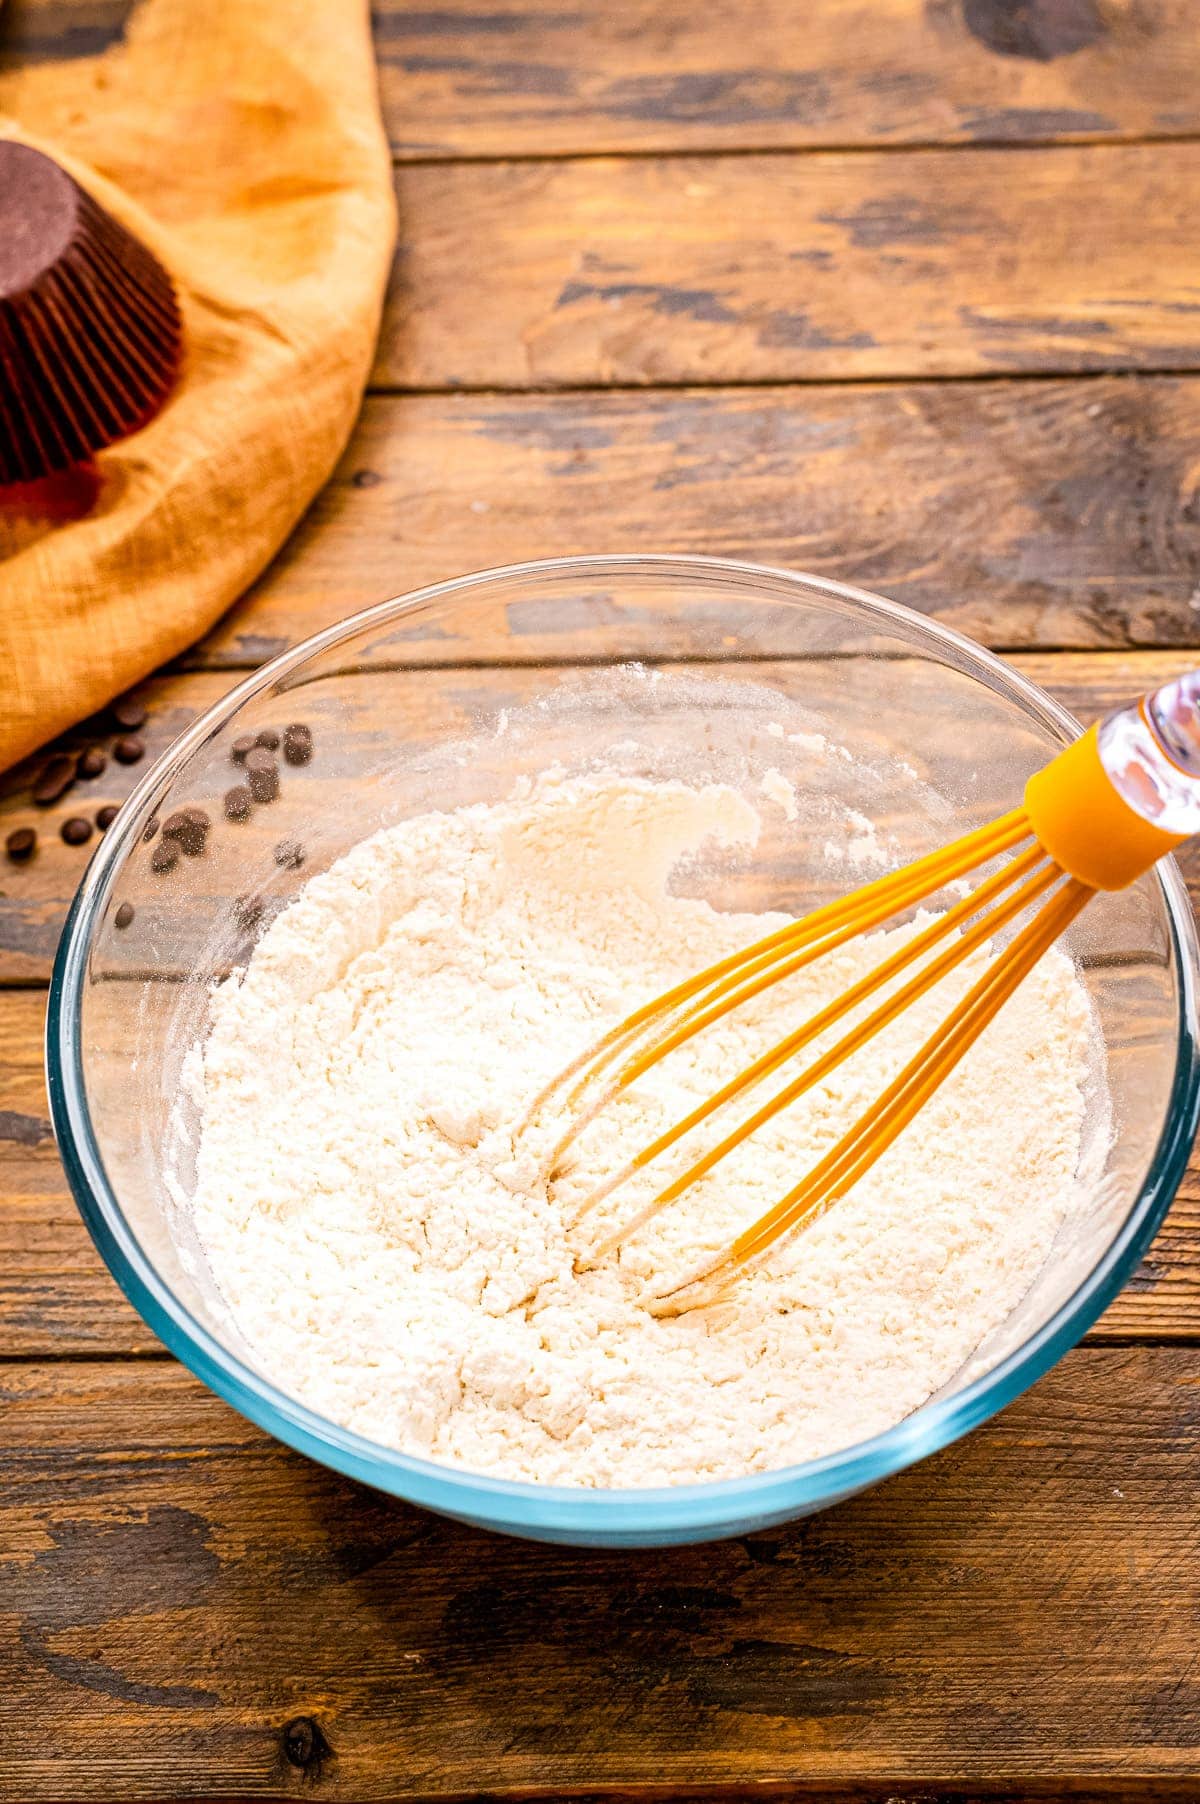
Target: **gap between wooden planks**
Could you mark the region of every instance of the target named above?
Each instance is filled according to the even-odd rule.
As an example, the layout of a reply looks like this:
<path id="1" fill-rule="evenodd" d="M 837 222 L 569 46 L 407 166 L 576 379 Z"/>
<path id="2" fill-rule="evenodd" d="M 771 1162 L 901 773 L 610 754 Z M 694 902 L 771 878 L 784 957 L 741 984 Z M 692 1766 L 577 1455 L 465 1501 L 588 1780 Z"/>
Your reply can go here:
<path id="1" fill-rule="evenodd" d="M 37 987 L 0 995 L 0 1212 L 0 1355 L 29 1357 L 55 1353 L 131 1353 L 152 1351 L 157 1343 L 115 1292 L 76 1217 L 49 1133 L 45 1111 L 41 1040 L 43 997 Z M 1194 1164 L 1169 1219 L 1140 1271 L 1094 1332 L 1095 1338 L 1193 1341 L 1200 1337 L 1200 1276 L 1195 1251 L 1200 1230 L 1200 1172 Z M 80 786 L 56 808 L 42 813 L 43 851 L 26 872 L 7 872 L 0 904 L 0 981 L 44 983 L 66 907 L 82 870 L 82 860 L 55 837 L 59 819 L 79 809 Z M 1180 668 L 1177 653 L 1020 655 L 1011 662 L 1087 720 L 1153 685 Z M 421 714 L 401 723 L 409 736 L 468 729 L 475 709 L 501 689 L 506 702 L 517 706 L 533 675 L 519 666 L 498 670 L 429 670 Z M 227 673 L 207 672 L 156 679 L 149 687 L 151 753 L 162 748 L 229 686 Z M 87 805 L 120 799 L 136 775 L 111 765 Z M 32 818 L 26 796 L 14 786 L 4 806 L 3 820 Z M 1193 897 L 1200 897 L 1200 860 L 1189 853 L 1183 865 Z M 759 666 L 763 680 L 785 680 L 786 665 Z M 739 674 L 754 674 L 755 666 L 739 665 Z"/>
<path id="2" fill-rule="evenodd" d="M 1184 1503 L 1200 1483 L 1195 1362 L 1188 1349 L 1086 1349 L 1071 1352 L 1028 1396 L 960 1444 L 837 1509 L 751 1539 L 623 1556 L 541 1547 L 470 1531 L 361 1489 L 271 1442 L 174 1365 L 29 1366 L 4 1368 L 6 1479 L 0 1512 L 0 1689 L 7 1703 L 0 1797 L 161 1798 L 175 1795 L 181 1773 L 217 1797 L 320 1795 L 343 1799 L 661 1795 L 672 1783 L 688 1798 L 718 1787 L 882 1786 L 903 1773 L 901 1796 L 964 1795 L 999 1779 L 1022 1797 L 1025 1777 L 1095 1797 L 1155 1797 L 1154 1783 L 1194 1779 L 1200 1716 L 1194 1633 L 1200 1602 L 1194 1515 Z M 299 1715 L 315 1720 L 329 1752 L 315 1773 L 288 1770 L 283 1731 Z"/>
<path id="3" fill-rule="evenodd" d="M 1200 28 L 1190 0 L 1015 7 L 1002 0 L 870 0 L 848 9 L 844 0 L 757 0 L 713 10 L 681 0 L 571 0 L 444 0 L 436 8 L 414 7 L 401 0 L 376 0 L 372 23 L 384 116 L 395 153 L 402 159 L 723 149 L 731 150 L 968 141 L 1019 142 L 1167 136 L 1200 129 Z M 9 57 L 23 64 L 98 55 L 121 38 L 132 0 L 7 0 L 0 37 Z"/>

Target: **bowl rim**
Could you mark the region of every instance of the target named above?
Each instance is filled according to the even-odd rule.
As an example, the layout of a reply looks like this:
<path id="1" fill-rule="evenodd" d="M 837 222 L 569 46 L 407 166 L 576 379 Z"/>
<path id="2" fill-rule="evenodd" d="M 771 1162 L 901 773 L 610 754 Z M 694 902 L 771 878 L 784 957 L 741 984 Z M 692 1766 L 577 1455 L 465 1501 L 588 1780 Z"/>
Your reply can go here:
<path id="1" fill-rule="evenodd" d="M 577 1487 L 508 1479 L 407 1454 L 342 1427 L 285 1393 L 224 1346 L 173 1293 L 137 1240 L 107 1179 L 88 1110 L 82 1063 L 81 1015 L 90 945 L 111 883 L 137 833 L 139 809 L 200 743 L 250 698 L 345 638 L 466 590 L 555 574 L 658 572 L 682 577 L 724 574 L 811 591 L 944 654 L 953 649 L 971 670 L 1065 740 L 1079 736 L 1081 723 L 1037 685 L 967 636 L 903 605 L 845 583 L 775 566 L 715 557 L 637 553 L 538 559 L 466 574 L 363 609 L 292 646 L 251 673 L 196 719 L 148 768 L 98 849 L 71 903 L 55 957 L 46 1021 L 47 1082 L 53 1125 L 73 1196 L 101 1256 L 126 1297 L 173 1354 L 222 1399 L 281 1441 L 354 1479 L 432 1509 L 518 1535 L 608 1544 L 636 1539 L 701 1539 L 779 1521 L 827 1506 L 940 1450 L 1008 1405 L 1076 1342 L 1115 1296 L 1154 1237 L 1184 1173 L 1200 1116 L 1196 932 L 1187 892 L 1173 858 L 1156 867 L 1178 981 L 1177 1056 L 1160 1136 L 1138 1196 L 1101 1257 L 1054 1314 L 1002 1360 L 950 1397 L 934 1398 L 874 1437 L 810 1461 L 730 1479 L 666 1487 Z"/>

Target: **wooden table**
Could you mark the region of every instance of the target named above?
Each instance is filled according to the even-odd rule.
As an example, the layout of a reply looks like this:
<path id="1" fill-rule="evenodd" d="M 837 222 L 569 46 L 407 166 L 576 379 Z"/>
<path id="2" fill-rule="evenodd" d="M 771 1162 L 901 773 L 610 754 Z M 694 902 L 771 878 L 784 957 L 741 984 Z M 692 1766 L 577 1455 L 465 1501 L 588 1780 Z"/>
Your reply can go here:
<path id="1" fill-rule="evenodd" d="M 987 640 L 1086 718 L 1195 658 L 1200 641 L 1200 12 L 1190 0 L 734 0 L 716 9 L 662 0 L 439 0 L 434 10 L 383 0 L 375 24 L 403 232 L 370 398 L 337 474 L 261 584 L 191 655 L 147 685 L 155 752 L 247 668 L 356 607 L 466 569 L 564 551 L 654 549 L 739 554 L 870 585 Z M 1200 1797 L 1200 1183 L 1194 1169 L 1146 1264 L 1094 1332 L 1022 1401 L 967 1441 L 837 1511 L 739 1543 L 621 1557 L 549 1550 L 469 1532 L 365 1492 L 268 1441 L 172 1361 L 116 1293 L 75 1215 L 46 1121 L 40 1037 L 49 960 L 83 860 L 53 830 L 78 796 L 44 818 L 40 857 L 0 881 L 0 1798 L 341 1798 L 1195 1799 Z M 94 55 L 122 31 L 125 0 L 10 0 L 4 54 Z M 508 621 L 490 664 L 563 656 L 563 621 Z M 0 833 L 32 817 L 26 768 L 4 780 Z M 119 801 L 136 774 L 111 764 L 93 799 Z M 454 683 L 455 645 L 433 648 Z"/>

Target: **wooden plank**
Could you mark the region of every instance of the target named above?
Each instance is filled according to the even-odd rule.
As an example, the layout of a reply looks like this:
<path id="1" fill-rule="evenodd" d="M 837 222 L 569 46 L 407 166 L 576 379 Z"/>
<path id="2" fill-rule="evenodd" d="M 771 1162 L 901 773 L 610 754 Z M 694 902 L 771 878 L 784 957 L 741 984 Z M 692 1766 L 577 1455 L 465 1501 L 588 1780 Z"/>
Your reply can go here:
<path id="1" fill-rule="evenodd" d="M 162 1353 L 161 1344 L 121 1294 L 96 1251 L 75 1207 L 50 1133 L 44 1100 L 39 1096 L 29 1109 L 12 1108 L 6 1093 L 0 1129 L 0 1360 L 104 1355 L 138 1357 Z M 1087 1337 L 1089 1345 L 1131 1341 L 1195 1345 L 1200 1338 L 1200 1159 L 1195 1159 L 1147 1259 Z M 9 1084 L 14 1057 L 32 1069 L 41 1088 L 41 995 L 0 991 L 0 1086 Z M 38 1023 L 30 1030 L 26 1017 L 31 1005 Z"/>
<path id="2" fill-rule="evenodd" d="M 133 0 L 8 0 L 0 12 L 0 71 L 98 56 L 120 41 L 128 17 L 133 9 Z"/>
<path id="3" fill-rule="evenodd" d="M 1200 461 L 1200 381 L 1186 378 L 1098 378 L 1093 380 L 522 396 L 371 397 L 337 471 L 263 580 L 190 657 L 200 665 L 249 666 L 363 606 L 466 571 L 550 555 L 673 551 L 724 555 L 811 571 L 878 590 L 987 642 L 1005 648 L 1195 645 L 1200 637 L 1200 516 L 1194 490 Z M 625 656 L 695 655 L 709 649 L 652 620 L 614 596 L 594 622 L 585 609 L 497 608 L 470 622 L 454 618 L 407 642 L 408 655 L 436 662 L 573 660 L 613 652 L 616 622 Z"/>
<path id="4" fill-rule="evenodd" d="M 45 752 L 0 774 L 0 841 L 17 825 L 33 827 L 39 836 L 36 854 L 27 865 L 0 856 L 0 982 L 47 982 L 64 914 L 99 839 L 98 832 L 84 848 L 65 845 L 60 835 L 62 824 L 72 815 L 93 819 L 102 805 L 121 803 L 144 773 L 147 764 L 123 765 L 110 758 L 101 777 L 78 782 L 55 806 L 43 808 L 32 804 L 31 788 L 47 759 Z M 197 716 L 231 688 L 235 679 L 224 673 L 200 673 L 186 680 L 157 676 L 142 690 L 151 712 L 141 735 L 147 747 L 146 759 L 157 757 Z M 56 742 L 56 748 L 74 752 L 88 745 L 108 750 L 117 735 L 110 731 L 93 732 L 88 723 Z"/>
<path id="5" fill-rule="evenodd" d="M 116 1293 L 78 1222 L 50 1139 L 41 1075 L 42 994 L 36 990 L 15 990 L 0 998 L 0 1355 L 151 1350 L 156 1342 Z M 1187 1341 L 1200 1338 L 1200 1161 L 1196 1162 L 1146 1263 L 1095 1331 L 1103 1339 L 1137 1336 Z M 45 978 L 66 904 L 82 869 L 82 858 L 53 837 L 53 820 L 79 803 L 70 797 L 49 813 L 46 849 L 26 871 L 7 867 L 0 907 L 0 974 L 32 983 Z M 1179 667 L 1171 654 L 1025 656 L 1013 661 L 1033 680 L 1049 688 L 1085 720 L 1159 681 Z M 467 729 L 476 710 L 501 692 L 506 703 L 519 703 L 534 679 L 534 673 L 519 668 L 496 671 L 428 671 L 420 715 L 399 723 L 408 735 Z M 147 731 L 153 745 L 163 743 L 220 694 L 226 679 L 214 672 L 160 680 L 147 691 L 152 710 Z M 0 825 L 33 817 L 18 788 L 12 788 Z M 1193 896 L 1200 906 L 1200 858 L 1189 852 L 1183 864 Z M 787 666 L 771 665 L 761 671 L 764 681 L 787 683 Z M 212 874 L 215 885 L 225 881 L 223 866 Z M 109 767 L 127 786 L 130 773 Z"/>
<path id="6" fill-rule="evenodd" d="M 0 1359 L 52 1354 L 145 1353 L 157 1350 L 159 1343 L 121 1296 L 96 1252 L 71 1199 L 53 1140 L 46 1098 L 42 1038 L 46 996 L 40 991 L 11 991 L 0 994 Z"/>
<path id="7" fill-rule="evenodd" d="M 1200 1718 L 1195 1649 L 1200 1617 L 1194 1510 L 1200 1482 L 1195 1361 L 1187 1349 L 1095 1349 L 1076 1351 L 998 1420 L 923 1465 L 832 1511 L 749 1539 L 626 1556 L 547 1548 L 472 1532 L 360 1489 L 272 1444 L 172 1365 L 25 1366 L 4 1370 L 6 1481 L 0 1501 L 0 1680 L 7 1707 L 0 1796 L 135 1800 L 193 1795 L 297 1797 L 319 1780 L 321 1795 L 343 1800 L 667 1796 L 815 1796 L 968 1797 L 998 1784 L 1006 1796 L 1141 1798 L 1194 1795 Z"/>
<path id="8" fill-rule="evenodd" d="M 1179 226 L 1179 198 L 1200 182 L 1200 143 L 952 150 L 403 166 L 397 172 L 401 242 L 380 341 L 374 380 L 385 387 L 511 389 L 711 382 L 863 379 L 1200 367 L 1200 248 Z"/>
<path id="9" fill-rule="evenodd" d="M 382 102 L 394 152 L 403 159 L 723 149 L 732 150 L 952 142 L 1043 142 L 1171 135 L 1200 129 L 1200 29 L 1188 0 L 1012 7 L 998 0 L 932 8 L 909 0 L 812 0 L 803 10 L 777 0 L 716 13 L 671 0 L 516 0 L 448 0 L 433 9 L 380 0 L 372 18 Z M 0 23 L 0 60 L 23 66 L 96 55 L 120 41 L 133 0 L 7 0 Z"/>
<path id="10" fill-rule="evenodd" d="M 38 853 L 26 866 L 0 860 L 0 983 L 46 983 L 64 916 L 96 842 L 83 850 L 65 845 L 58 834 L 63 819 L 125 797 L 144 768 L 110 764 L 93 783 L 79 783 L 52 808 L 34 808 L 30 789 L 45 755 L 18 765 L 0 778 L 0 840 L 16 826 L 33 825 L 39 833 Z M 419 691 L 408 696 L 390 724 L 400 739 L 411 745 L 471 734 L 477 715 L 498 705 L 517 707 L 539 690 L 539 674 L 526 665 L 501 669 L 427 668 Z M 1186 661 L 1170 651 L 1111 654 L 1016 654 L 1011 663 L 1054 693 L 1085 721 L 1177 674 Z M 203 671 L 154 678 L 142 691 L 150 711 L 144 734 L 150 755 L 156 755 L 227 691 L 233 679 L 227 672 Z M 804 694 L 805 667 L 779 663 L 738 665 L 739 674 Z M 239 881 L 236 852 L 246 841 L 247 828 L 221 829 L 213 841 L 221 850 L 220 868 L 211 867 L 214 884 Z M 1188 882 L 1200 905 L 1200 851 L 1185 849 L 1181 861 Z M 265 818 L 268 839 L 303 829 L 304 822 L 278 813 Z M 205 794 L 189 797 L 219 811 L 220 782 Z M 90 741 L 77 732 L 59 742 L 70 749 Z M 571 682 L 575 673 L 563 666 L 554 681 Z M 412 647 L 407 639 L 396 647 L 396 656 L 406 658 Z M 318 759 L 309 773 L 315 781 L 322 777 Z M 347 756 L 343 726 L 340 756 Z M 327 776 L 338 772 L 327 763 Z"/>
<path id="11" fill-rule="evenodd" d="M 476 0 L 449 0 L 432 11 L 386 0 L 375 8 L 375 39 L 383 101 L 394 147 L 401 157 L 755 148 L 1122 137 L 1197 130 L 1200 30 L 1188 0 L 1145 0 L 1141 5 L 1046 4 L 1016 8 L 996 0 L 930 7 L 913 0 L 811 0 L 802 8 L 783 0 L 714 11 L 671 0 L 499 0 L 483 9 Z"/>

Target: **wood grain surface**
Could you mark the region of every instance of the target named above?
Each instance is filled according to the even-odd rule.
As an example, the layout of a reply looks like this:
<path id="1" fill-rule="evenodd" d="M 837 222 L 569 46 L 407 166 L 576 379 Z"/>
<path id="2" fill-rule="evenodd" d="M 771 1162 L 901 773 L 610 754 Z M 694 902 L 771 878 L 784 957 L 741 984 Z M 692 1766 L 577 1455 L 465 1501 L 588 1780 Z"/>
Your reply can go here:
<path id="1" fill-rule="evenodd" d="M 376 386 L 521 388 L 747 381 L 828 380 L 1198 368 L 1200 245 L 1180 227 L 1179 200 L 1200 181 L 1200 143 L 938 150 L 887 153 L 678 157 L 402 166 L 396 171 L 401 240 L 376 363 Z"/>
<path id="2" fill-rule="evenodd" d="M 188 658 L 189 663 L 247 668 L 356 609 L 469 570 L 549 555 L 672 552 L 724 555 L 811 571 L 874 588 L 999 648 L 1032 649 L 1194 645 L 1200 638 L 1200 381 L 1189 378 L 1100 377 L 1084 381 L 1011 381 L 586 394 L 372 397 L 334 477 L 261 583 Z M 587 656 L 590 640 L 577 613 L 555 619 L 512 610 L 466 629 L 447 623 L 408 650 L 433 662 L 557 660 Z M 675 648 L 632 613 L 622 647 L 628 655 L 653 656 Z"/>
<path id="3" fill-rule="evenodd" d="M 1200 639 L 1200 265 L 1187 207 L 1200 175 L 1200 8 L 1185 0 L 739 0 L 715 11 L 672 0 L 377 0 L 373 19 L 385 114 L 396 156 L 401 238 L 373 383 L 359 427 L 329 486 L 262 582 L 179 666 L 146 682 L 152 756 L 261 661 L 353 610 L 470 569 L 562 553 L 708 552 L 810 570 L 879 590 L 996 647 L 1087 720 L 1194 660 Z M 50 960 L 86 855 L 61 843 L 61 820 L 123 799 L 143 770 L 114 765 L 47 811 L 31 805 L 32 762 L 0 779 L 0 835 L 32 821 L 42 836 L 34 863 L 0 871 L 0 1800 L 349 1799 L 859 1804 L 1148 1803 L 1200 1799 L 1196 1512 L 1200 1494 L 1200 1161 L 1135 1279 L 1076 1350 L 1003 1416 L 922 1466 L 825 1515 L 727 1545 L 625 1556 L 549 1550 L 476 1534 L 358 1488 L 269 1441 L 176 1365 L 118 1293 L 82 1228 L 49 1132 L 40 1040 Z M 394 656 L 429 669 L 402 725 L 414 744 L 530 687 L 540 663 L 571 672 L 611 653 L 675 662 L 724 654 L 710 633 L 678 634 L 590 590 L 556 610 L 515 602 L 462 624 L 417 624 Z M 130 0 L 7 0 L 0 8 L 0 61 L 102 58 L 127 28 Z M 1200 857 L 1184 873 L 1200 906 Z"/>
<path id="4" fill-rule="evenodd" d="M 45 997 L 41 990 L 0 989 L 0 1292 L 0 1360 L 107 1355 L 141 1356 L 161 1353 L 160 1343 L 118 1292 L 82 1224 L 55 1149 L 48 1116 L 42 1058 Z M 1200 1345 L 1200 1159 L 1192 1166 L 1165 1225 L 1140 1269 L 1088 1336 L 1095 1344 L 1138 1339 Z"/>
<path id="5" fill-rule="evenodd" d="M 78 1220 L 52 1143 L 41 1071 L 44 995 L 35 987 L 0 993 L 0 1218 L 0 1358 L 105 1352 L 128 1354 L 155 1350 L 158 1344 L 115 1291 Z M 0 899 L 0 982 L 40 985 L 47 977 L 61 925 L 86 857 L 63 844 L 56 831 L 62 819 L 81 810 L 81 791 L 88 791 L 88 809 L 128 793 L 138 772 L 112 764 L 96 784 L 79 784 L 52 809 L 34 809 L 29 798 L 29 778 L 40 767 L 37 759 L 9 774 L 2 818 L 37 824 L 43 840 L 37 858 L 22 870 L 7 869 Z M 1200 1164 L 1198 1160 L 1145 1264 L 1094 1331 L 1093 1338 L 1200 1341 Z M 1032 680 L 1045 685 L 1080 718 L 1087 722 L 1178 670 L 1177 653 L 1020 655 L 1011 662 Z M 518 666 L 500 669 L 429 669 L 422 675 L 422 711 L 400 723 L 407 738 L 466 731 L 501 691 L 505 704 L 519 706 L 536 681 L 536 673 Z M 215 670 L 158 679 L 143 691 L 152 711 L 145 732 L 152 752 L 165 746 L 226 691 L 231 677 Z M 1200 856 L 1189 848 L 1181 861 L 1190 890 L 1200 907 Z M 787 685 L 787 665 L 769 665 L 762 674 L 774 683 Z M 739 665 L 739 675 L 753 678 L 755 666 Z"/>
<path id="6" fill-rule="evenodd" d="M 1200 1385 L 1190 1349 L 1080 1349 L 1004 1416 L 932 1461 L 829 1513 L 739 1542 L 625 1556 L 536 1547 L 468 1531 L 362 1490 L 279 1448 L 171 1364 L 23 1365 L 0 1369 L 7 1450 L 0 1597 L 0 1685 L 6 1704 L 0 1795 L 140 1800 L 171 1796 L 389 1798 L 700 1796 L 768 1784 L 791 1796 L 857 1784 L 876 1797 L 960 1798 L 981 1780 L 1056 1782 L 1057 1792 L 1154 1797 L 1156 1781 L 1194 1781 L 1200 1718 L 1193 1629 L 1200 1606 L 1192 1510 L 1200 1479 Z"/>
<path id="7" fill-rule="evenodd" d="M 0 824 L 6 832 L 16 824 L 33 826 L 39 834 L 38 854 L 26 865 L 0 865 L 0 984 L 47 983 L 63 919 L 98 836 L 83 850 L 63 844 L 59 830 L 64 820 L 122 800 L 132 790 L 144 767 L 121 766 L 111 760 L 101 778 L 79 782 L 50 808 L 33 805 L 31 787 L 45 760 L 38 755 L 0 777 Z M 407 699 L 392 725 L 408 745 L 471 733 L 475 719 L 500 705 L 518 708 L 536 692 L 537 672 L 524 664 L 496 668 L 423 667 L 419 694 Z M 1012 666 L 1047 688 L 1085 723 L 1176 674 L 1187 661 L 1172 651 L 1118 654 L 1016 654 Z M 151 711 L 143 733 L 150 757 L 163 750 L 205 710 L 222 698 L 235 678 L 220 670 L 160 675 L 140 691 Z M 761 666 L 764 680 L 804 695 L 804 670 L 782 661 Z M 1200 904 L 1200 851 L 1185 846 L 1179 860 L 1191 892 Z M 559 681 L 586 680 L 588 666 L 561 666 Z M 93 740 L 83 731 L 65 736 L 59 746 L 73 750 Z M 220 781 L 212 793 L 192 797 L 219 813 Z M 752 680 L 759 666 L 744 660 L 736 666 L 740 677 Z M 302 822 L 289 820 L 286 831 L 302 830 Z M 320 779 L 320 760 L 315 760 L 312 775 Z M 413 645 L 406 639 L 402 648 L 406 657 Z M 761 905 L 771 905 L 769 890 Z"/>
<path id="8" fill-rule="evenodd" d="M 903 144 L 917 142 L 1048 142 L 1173 136 L 1200 129 L 1200 26 L 1191 0 L 1044 0 L 1014 6 L 1005 0 L 853 0 L 764 1 L 736 16 L 674 0 L 447 0 L 434 8 L 375 0 L 374 31 L 385 117 L 395 152 L 401 158 Z M 0 53 L 27 62 L 96 55 L 120 40 L 132 0 L 7 0 Z"/>
<path id="9" fill-rule="evenodd" d="M 456 0 L 429 11 L 389 0 L 375 9 L 381 88 L 392 143 L 400 157 L 767 148 L 955 141 L 1021 142 L 1177 134 L 1199 127 L 1200 22 L 1187 0 L 1012 4 L 1004 0 L 852 0 L 762 0 L 731 25 L 729 12 L 668 0 L 521 0 L 481 7 L 476 0 Z M 1138 79 L 1129 80 L 1128 60 L 1137 60 Z"/>
<path id="10" fill-rule="evenodd" d="M 0 989 L 0 1361 L 61 1354 L 154 1353 L 160 1344 L 122 1297 L 97 1256 L 68 1190 L 48 1118 L 42 1040 L 46 998 L 41 990 Z M 0 1462 L 5 1458 L 9 1442 L 0 1428 Z"/>

